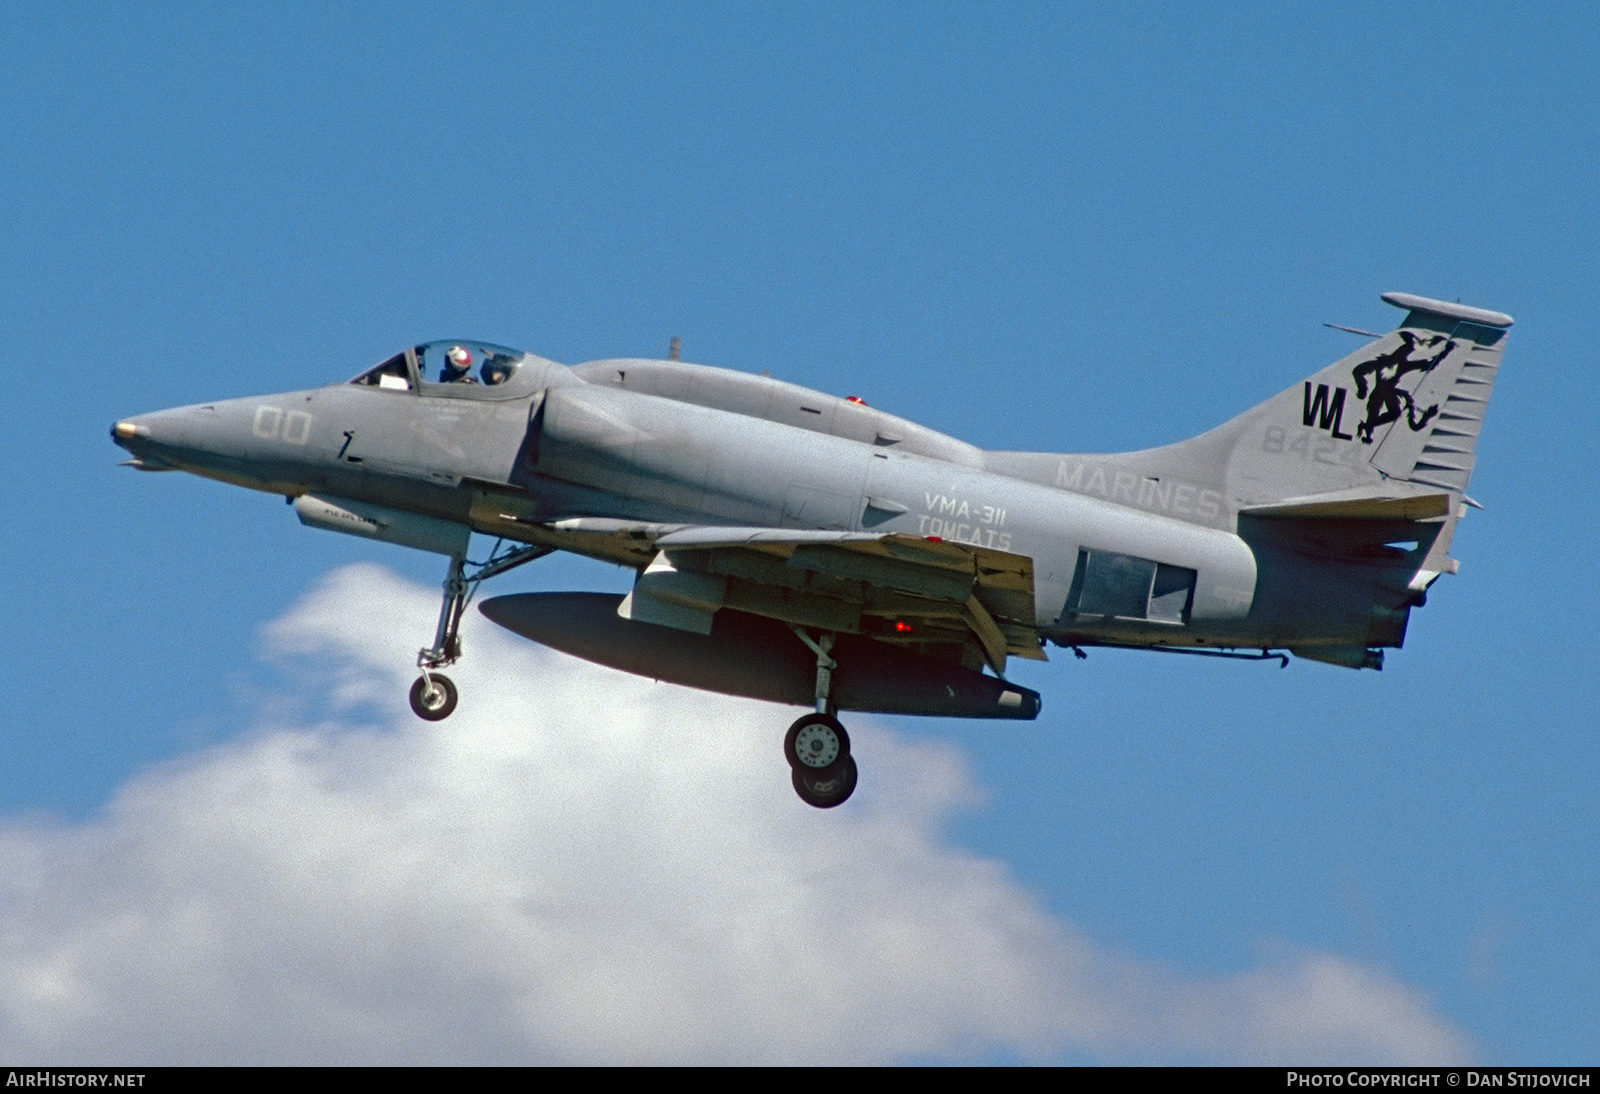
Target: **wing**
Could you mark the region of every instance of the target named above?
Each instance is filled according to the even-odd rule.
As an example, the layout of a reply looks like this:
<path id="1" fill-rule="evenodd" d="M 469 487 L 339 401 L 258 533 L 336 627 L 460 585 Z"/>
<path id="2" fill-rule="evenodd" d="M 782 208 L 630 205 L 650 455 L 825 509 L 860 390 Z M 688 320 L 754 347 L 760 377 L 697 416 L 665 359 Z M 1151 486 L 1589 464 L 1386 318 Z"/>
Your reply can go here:
<path id="1" fill-rule="evenodd" d="M 662 530 L 653 543 L 655 553 L 618 611 L 624 617 L 708 635 L 715 611 L 726 608 L 774 619 L 799 627 L 867 637 L 976 668 L 983 663 L 1003 674 L 1008 655 L 1044 660 L 1034 614 L 1034 581 L 1031 558 L 969 545 L 904 535 L 753 528 L 681 527 Z"/>

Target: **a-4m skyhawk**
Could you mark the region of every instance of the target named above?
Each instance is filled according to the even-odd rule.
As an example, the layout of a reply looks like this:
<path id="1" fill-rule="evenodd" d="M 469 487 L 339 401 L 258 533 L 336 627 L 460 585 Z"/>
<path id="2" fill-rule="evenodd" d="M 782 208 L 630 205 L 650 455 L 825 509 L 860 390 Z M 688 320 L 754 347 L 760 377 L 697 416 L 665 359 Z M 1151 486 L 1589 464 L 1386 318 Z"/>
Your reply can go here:
<path id="1" fill-rule="evenodd" d="M 1004 678 L 1009 657 L 1044 659 L 1046 645 L 1142 647 L 1263 658 L 1288 654 L 1355 668 L 1379 667 L 1436 577 L 1457 567 L 1448 553 L 1511 318 L 1496 312 L 1397 293 L 1383 299 L 1405 311 L 1400 327 L 1237 417 L 1189 441 L 1109 456 L 987 451 L 865 405 L 772 379 L 670 360 L 600 360 L 569 367 L 515 350 L 464 340 L 413 346 L 343 384 L 162 411 L 116 422 L 112 435 L 142 470 L 178 469 L 290 498 L 303 523 L 437 552 L 450 560 L 438 627 L 410 696 L 416 714 L 437 721 L 455 709 L 456 687 L 438 670 L 458 660 L 460 616 L 480 581 L 559 548 L 636 569 L 630 594 L 524 593 L 486 600 L 482 613 L 518 634 L 599 663 L 679 684 L 812 708 L 789 729 L 783 749 L 802 799 L 825 808 L 848 798 L 858 777 L 838 710 L 1031 720 L 1040 712 L 1039 695 Z M 498 538 L 486 562 L 467 562 L 472 533 Z"/>

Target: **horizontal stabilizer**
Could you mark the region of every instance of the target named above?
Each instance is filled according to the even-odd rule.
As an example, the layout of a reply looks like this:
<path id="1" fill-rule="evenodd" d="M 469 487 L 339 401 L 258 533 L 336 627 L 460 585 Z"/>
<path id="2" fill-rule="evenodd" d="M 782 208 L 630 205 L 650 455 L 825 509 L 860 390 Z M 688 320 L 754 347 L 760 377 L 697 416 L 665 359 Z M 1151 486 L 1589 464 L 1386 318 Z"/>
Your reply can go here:
<path id="1" fill-rule="evenodd" d="M 1242 515 L 1296 519 L 1374 519 L 1425 520 L 1445 517 L 1450 514 L 1452 501 L 1449 494 L 1436 493 L 1407 496 L 1341 496 L 1337 494 L 1291 499 L 1278 503 L 1249 507 L 1241 510 Z"/>

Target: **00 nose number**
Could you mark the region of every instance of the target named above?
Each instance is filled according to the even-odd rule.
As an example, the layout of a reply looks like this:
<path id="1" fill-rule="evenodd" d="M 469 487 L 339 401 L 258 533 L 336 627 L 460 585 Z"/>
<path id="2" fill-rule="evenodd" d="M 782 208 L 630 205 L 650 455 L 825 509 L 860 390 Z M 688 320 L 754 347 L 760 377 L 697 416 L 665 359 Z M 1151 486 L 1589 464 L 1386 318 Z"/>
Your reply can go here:
<path id="1" fill-rule="evenodd" d="M 295 410 L 286 412 L 278 407 L 263 404 L 256 411 L 251 431 L 255 436 L 270 440 L 279 439 L 291 445 L 303 445 L 307 443 L 313 418 L 308 412 Z"/>

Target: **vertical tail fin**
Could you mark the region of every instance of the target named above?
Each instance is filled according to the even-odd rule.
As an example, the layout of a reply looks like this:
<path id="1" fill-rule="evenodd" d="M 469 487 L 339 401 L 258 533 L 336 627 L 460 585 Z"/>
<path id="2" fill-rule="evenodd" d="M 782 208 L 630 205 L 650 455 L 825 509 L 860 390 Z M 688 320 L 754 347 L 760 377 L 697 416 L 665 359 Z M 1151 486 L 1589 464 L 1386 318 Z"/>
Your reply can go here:
<path id="1" fill-rule="evenodd" d="M 1474 466 L 1476 445 L 1512 318 L 1506 315 L 1392 292 L 1382 298 L 1387 302 L 1410 310 L 1397 335 L 1418 342 L 1431 338 L 1444 340 L 1436 361 L 1408 395 L 1404 393 L 1404 375 L 1375 380 L 1369 404 L 1382 401 L 1379 384 L 1389 383 L 1393 392 L 1378 413 L 1396 415 L 1374 451 L 1370 464 L 1388 477 L 1434 486 L 1456 493 L 1464 493 Z M 1366 379 L 1376 361 L 1356 368 L 1358 391 Z M 1431 429 L 1425 418 L 1432 413 Z"/>
<path id="2" fill-rule="evenodd" d="M 1399 327 L 1207 433 L 1164 447 L 1106 455 L 991 452 L 984 455 L 990 470 L 1157 511 L 1189 521 L 1232 528 L 1239 512 L 1294 511 L 1304 515 L 1346 516 L 1456 512 L 1473 470 L 1479 433 L 1512 318 L 1504 314 L 1400 293 L 1387 293 L 1382 299 L 1407 311 Z"/>
<path id="3" fill-rule="evenodd" d="M 1500 313 L 1399 293 L 1387 293 L 1382 299 L 1408 311 L 1398 328 L 1221 427 L 1182 445 L 1210 449 L 1225 462 L 1229 493 L 1245 509 L 1325 496 L 1328 501 L 1438 493 L 1464 494 L 1474 465 L 1478 437 L 1512 318 Z"/>

